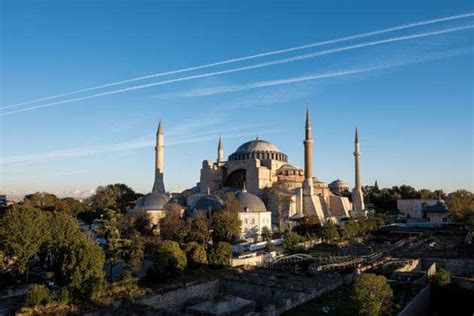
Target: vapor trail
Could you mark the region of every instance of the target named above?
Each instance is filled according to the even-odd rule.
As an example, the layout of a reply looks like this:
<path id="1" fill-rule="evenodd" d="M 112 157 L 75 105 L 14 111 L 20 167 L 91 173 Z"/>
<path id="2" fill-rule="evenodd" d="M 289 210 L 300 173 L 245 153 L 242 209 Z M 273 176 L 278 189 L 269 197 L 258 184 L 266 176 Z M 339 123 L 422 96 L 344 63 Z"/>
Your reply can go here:
<path id="1" fill-rule="evenodd" d="M 291 52 L 305 49 L 337 43 L 392 32 L 427 25 L 465 18 L 474 16 L 473 12 L 464 14 L 429 20 L 422 21 L 369 32 L 354 35 L 331 40 L 324 41 L 283 49 L 256 54 L 232 59 L 217 62 L 170 71 L 152 74 L 114 82 L 74 91 L 19 103 L 5 106 L 0 109 L 5 109 L 39 102 L 91 91 L 127 83 L 153 78 L 163 76 L 198 70 L 218 66 L 252 59 Z"/>
<path id="2" fill-rule="evenodd" d="M 138 90 L 177 82 L 186 81 L 207 77 L 220 75 L 244 71 L 280 64 L 292 62 L 329 54 L 361 48 L 408 40 L 432 36 L 454 32 L 474 28 L 474 25 L 468 25 L 466 26 L 449 28 L 442 30 L 392 38 L 343 47 L 319 52 L 292 57 L 253 65 L 214 72 L 197 75 L 162 81 L 114 90 L 87 96 L 65 100 L 44 104 L 7 112 L 0 113 L 0 116 L 4 116 L 57 105 L 90 99 L 98 97 L 116 94 L 124 92 Z"/>

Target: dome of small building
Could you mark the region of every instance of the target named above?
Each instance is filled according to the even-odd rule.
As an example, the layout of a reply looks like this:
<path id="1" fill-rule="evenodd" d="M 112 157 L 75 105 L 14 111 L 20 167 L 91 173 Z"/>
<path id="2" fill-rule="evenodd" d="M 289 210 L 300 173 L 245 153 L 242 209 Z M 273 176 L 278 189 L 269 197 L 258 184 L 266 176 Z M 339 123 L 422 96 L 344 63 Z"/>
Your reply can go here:
<path id="1" fill-rule="evenodd" d="M 170 199 L 170 196 L 167 195 L 162 193 L 154 192 L 152 192 L 145 195 L 138 199 L 135 209 L 140 210 L 148 211 L 155 210 L 163 210 Z"/>
<path id="2" fill-rule="evenodd" d="M 221 198 L 218 197 L 213 195 L 206 195 L 202 197 L 191 207 L 191 208 L 197 211 L 203 210 L 206 211 L 215 211 L 223 208 L 224 204 Z"/>
<path id="3" fill-rule="evenodd" d="M 261 199 L 257 196 L 246 191 L 247 190 L 243 190 L 236 193 L 236 197 L 240 205 L 241 209 L 241 211 L 246 212 L 267 212 L 265 205 Z"/>
<path id="4" fill-rule="evenodd" d="M 277 147 L 268 141 L 262 140 L 257 137 L 257 139 L 252 141 L 247 142 L 238 147 L 234 153 L 229 156 L 229 160 L 236 160 L 259 159 L 269 159 L 283 161 L 287 162 L 287 155 L 279 151 Z"/>
<path id="5" fill-rule="evenodd" d="M 339 179 L 337 179 L 333 181 L 329 184 L 330 187 L 347 186 L 349 185 L 344 181 Z"/>

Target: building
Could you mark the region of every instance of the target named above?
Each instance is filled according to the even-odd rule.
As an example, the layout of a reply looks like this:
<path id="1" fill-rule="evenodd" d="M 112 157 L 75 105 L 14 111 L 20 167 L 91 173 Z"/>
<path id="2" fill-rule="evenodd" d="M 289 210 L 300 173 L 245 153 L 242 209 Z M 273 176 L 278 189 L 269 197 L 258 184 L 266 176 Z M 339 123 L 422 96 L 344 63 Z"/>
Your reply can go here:
<path id="1" fill-rule="evenodd" d="M 401 212 L 401 216 L 406 218 L 408 223 L 426 223 L 432 225 L 436 225 L 447 224 L 449 220 L 449 213 L 446 205 L 443 200 L 431 199 L 408 199 L 404 200 L 400 199 L 401 200 L 397 200 L 397 207 Z"/>
<path id="2" fill-rule="evenodd" d="M 355 210 L 355 215 L 359 215 L 365 209 L 363 199 L 359 167 L 360 149 L 356 130 L 356 150 L 354 154 L 356 158 L 356 186 L 353 195 L 357 203 L 354 208 L 348 198 L 332 193 L 328 185 L 313 176 L 313 145 L 311 115 L 308 107 L 306 112 L 304 146 L 304 169 L 290 162 L 287 155 L 271 142 L 258 138 L 244 143 L 228 156 L 227 162 L 224 158 L 224 151 L 223 140 L 219 138 L 216 161 L 208 160 L 203 161 L 199 181 L 197 188 L 201 194 L 205 192 L 218 195 L 221 190 L 228 188 L 242 190 L 245 183 L 247 191 L 259 197 L 269 199 L 268 193 L 284 198 L 286 205 L 271 207 L 273 226 L 280 225 L 286 221 L 298 220 L 305 216 L 317 216 L 322 224 L 328 220 L 338 221 L 342 218 L 350 217 L 350 210 Z"/>
<path id="3" fill-rule="evenodd" d="M 336 194 L 340 194 L 342 193 L 349 192 L 349 186 L 345 181 L 338 179 L 335 180 L 329 184 L 330 191 Z"/>
<path id="4" fill-rule="evenodd" d="M 133 216 L 139 215 L 147 217 L 149 225 L 154 228 L 156 232 L 159 232 L 159 228 L 158 224 L 160 220 L 166 216 L 165 207 L 170 201 L 171 196 L 166 193 L 164 183 L 164 130 L 161 120 L 157 130 L 156 138 L 155 157 L 155 178 L 153 187 L 151 192 L 139 198 L 134 209 L 129 212 L 129 215 Z"/>
<path id="5" fill-rule="evenodd" d="M 439 200 L 435 199 L 398 199 L 397 202 L 397 209 L 402 213 L 401 216 L 409 218 L 422 218 L 424 214 L 423 215 L 423 210 L 428 207 L 437 205 Z"/>

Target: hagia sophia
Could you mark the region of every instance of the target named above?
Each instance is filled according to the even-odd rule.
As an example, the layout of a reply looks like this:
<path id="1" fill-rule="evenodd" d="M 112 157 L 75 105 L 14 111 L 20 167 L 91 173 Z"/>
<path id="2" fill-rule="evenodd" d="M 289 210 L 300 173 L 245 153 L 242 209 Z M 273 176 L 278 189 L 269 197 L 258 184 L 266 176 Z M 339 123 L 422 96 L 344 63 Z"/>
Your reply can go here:
<path id="1" fill-rule="evenodd" d="M 146 214 L 155 225 L 166 215 L 165 206 L 171 202 L 180 204 L 187 217 L 198 211 L 214 211 L 223 208 L 223 195 L 233 191 L 240 206 L 239 217 L 241 224 L 241 239 L 257 238 L 265 226 L 272 230 L 277 229 L 281 231 L 290 229 L 306 216 L 316 216 L 321 224 L 331 221 L 338 222 L 342 219 L 362 217 L 367 215 L 364 204 L 360 171 L 360 146 L 357 128 L 355 135 L 355 186 L 352 192 L 351 202 L 348 197 L 349 187 L 344 181 L 337 179 L 328 185 L 313 176 L 313 144 L 311 119 L 309 105 L 306 112 L 304 146 L 304 169 L 288 161 L 288 156 L 282 152 L 273 144 L 258 137 L 241 145 L 225 160 L 223 140 L 219 138 L 216 161 L 207 160 L 203 161 L 199 181 L 195 187 L 176 194 L 166 192 L 164 182 L 164 131 L 161 120 L 157 131 L 155 153 L 155 179 L 152 191 L 140 198 L 132 212 Z"/>

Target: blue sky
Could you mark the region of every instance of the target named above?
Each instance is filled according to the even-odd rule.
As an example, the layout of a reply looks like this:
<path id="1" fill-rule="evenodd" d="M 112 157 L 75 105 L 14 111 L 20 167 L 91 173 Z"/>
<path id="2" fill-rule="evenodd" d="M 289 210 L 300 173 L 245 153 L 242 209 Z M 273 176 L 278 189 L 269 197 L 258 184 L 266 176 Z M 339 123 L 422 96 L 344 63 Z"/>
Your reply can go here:
<path id="1" fill-rule="evenodd" d="M 471 1 L 220 1 L 5 1 L 1 5 L 0 192 L 11 194 L 45 191 L 82 196 L 98 185 L 122 182 L 141 192 L 150 191 L 153 182 L 154 136 L 159 119 L 164 121 L 166 141 L 165 180 L 168 189 L 175 191 L 191 187 L 198 181 L 202 159 L 215 159 L 218 136 L 222 134 L 226 156 L 257 134 L 276 145 L 294 164 L 303 165 L 303 127 L 306 102 L 311 104 L 315 143 L 314 175 L 327 183 L 339 177 L 353 185 L 353 137 L 355 125 L 359 127 L 362 151 L 362 174 L 365 185 L 377 181 L 382 186 L 410 184 L 418 188 L 453 190 L 460 188 L 473 189 L 473 134 L 474 7 Z M 258 57 L 133 81 L 55 98 L 41 99 L 115 82 L 281 50 L 296 49 Z M 357 36 L 398 26 L 403 28 Z M 356 38 L 332 41 L 352 36 Z"/>

